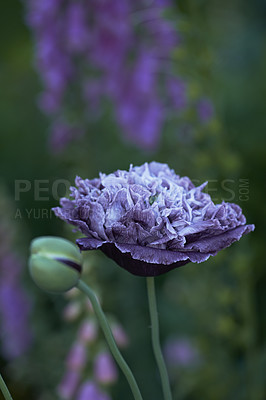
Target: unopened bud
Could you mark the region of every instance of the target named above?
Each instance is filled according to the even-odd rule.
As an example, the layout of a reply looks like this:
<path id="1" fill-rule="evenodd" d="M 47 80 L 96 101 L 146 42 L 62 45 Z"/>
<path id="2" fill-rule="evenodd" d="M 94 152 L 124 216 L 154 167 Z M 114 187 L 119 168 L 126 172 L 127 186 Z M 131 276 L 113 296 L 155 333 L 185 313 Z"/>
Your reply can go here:
<path id="1" fill-rule="evenodd" d="M 47 236 L 34 239 L 31 244 L 31 254 L 29 262 L 29 267 L 31 276 L 35 283 L 42 289 L 49 292 L 60 293 L 67 291 L 75 286 L 80 278 L 81 270 L 81 254 L 77 247 L 70 241 L 57 237 L 51 237 Z"/>

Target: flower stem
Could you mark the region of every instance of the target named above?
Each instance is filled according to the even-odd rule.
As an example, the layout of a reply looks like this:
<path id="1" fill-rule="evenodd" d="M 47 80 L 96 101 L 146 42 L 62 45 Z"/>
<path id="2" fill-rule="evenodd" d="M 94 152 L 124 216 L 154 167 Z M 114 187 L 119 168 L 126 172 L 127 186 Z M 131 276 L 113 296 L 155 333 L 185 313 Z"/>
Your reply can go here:
<path id="1" fill-rule="evenodd" d="M 151 321 L 152 337 L 152 342 L 153 350 L 159 371 L 161 379 L 164 398 L 166 400 L 172 400 L 172 397 L 169 380 L 167 371 L 160 345 L 159 330 L 159 326 L 157 306 L 156 301 L 155 286 L 154 277 L 147 277 L 147 288 L 149 307 Z"/>
<path id="2" fill-rule="evenodd" d="M 143 400 L 142 396 L 139 389 L 133 374 L 128 365 L 121 354 L 117 346 L 113 336 L 112 332 L 105 315 L 94 292 L 92 290 L 86 283 L 80 280 L 77 285 L 77 286 L 83 293 L 87 295 L 90 300 L 97 318 L 105 336 L 107 342 L 109 346 L 114 358 L 124 374 L 130 386 L 135 400 Z"/>
<path id="3" fill-rule="evenodd" d="M 0 375 L 0 388 L 2 392 L 5 399 L 6 400 L 13 400 L 11 395 L 9 391 L 1 374 Z"/>

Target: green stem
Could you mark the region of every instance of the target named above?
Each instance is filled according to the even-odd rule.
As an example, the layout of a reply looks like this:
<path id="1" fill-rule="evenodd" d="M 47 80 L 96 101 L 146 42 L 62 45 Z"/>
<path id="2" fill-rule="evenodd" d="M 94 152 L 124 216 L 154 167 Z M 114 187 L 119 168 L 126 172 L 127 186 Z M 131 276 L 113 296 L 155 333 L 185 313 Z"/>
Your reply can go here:
<path id="1" fill-rule="evenodd" d="M 13 400 L 11 395 L 9 391 L 1 374 L 0 375 L 0 388 L 4 396 L 5 400 Z"/>
<path id="2" fill-rule="evenodd" d="M 109 346 L 114 358 L 124 374 L 130 386 L 135 400 L 143 400 L 142 396 L 139 389 L 135 379 L 129 367 L 120 352 L 117 346 L 115 341 L 111 330 L 107 320 L 103 311 L 95 294 L 89 286 L 84 282 L 80 280 L 77 285 L 78 288 L 86 295 L 87 295 L 90 300 L 97 318 L 105 336 L 107 342 Z"/>
<path id="3" fill-rule="evenodd" d="M 150 316 L 151 320 L 152 338 L 152 342 L 153 350 L 159 371 L 161 379 L 163 391 L 164 399 L 167 400 L 172 400 L 172 397 L 169 380 L 167 371 L 160 345 L 159 330 L 159 325 L 157 308 L 155 290 L 155 286 L 154 277 L 147 277 L 147 289 L 149 305 Z"/>

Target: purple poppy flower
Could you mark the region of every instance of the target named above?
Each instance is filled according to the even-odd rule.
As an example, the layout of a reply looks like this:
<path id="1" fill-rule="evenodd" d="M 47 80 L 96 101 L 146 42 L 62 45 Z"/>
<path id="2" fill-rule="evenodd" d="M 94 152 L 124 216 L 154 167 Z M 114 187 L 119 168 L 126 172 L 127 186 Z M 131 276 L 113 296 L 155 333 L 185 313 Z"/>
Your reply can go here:
<path id="1" fill-rule="evenodd" d="M 217 254 L 217 252 L 229 246 L 254 229 L 254 225 L 246 225 L 246 220 L 239 205 L 231 203 L 214 204 L 209 194 L 202 192 L 207 182 L 196 188 L 188 177 L 180 177 L 165 164 L 150 162 L 138 167 L 130 166 L 129 172 L 120 170 L 108 175 L 100 174 L 99 178 L 93 180 L 76 178 L 76 187 L 71 188 L 71 199 L 61 198 L 61 207 L 54 208 L 55 215 L 75 226 L 84 234 L 85 238 L 78 239 L 77 243 L 82 250 L 100 249 L 119 265 L 135 275 L 144 276 L 155 276 L 191 262 L 200 263 Z"/>

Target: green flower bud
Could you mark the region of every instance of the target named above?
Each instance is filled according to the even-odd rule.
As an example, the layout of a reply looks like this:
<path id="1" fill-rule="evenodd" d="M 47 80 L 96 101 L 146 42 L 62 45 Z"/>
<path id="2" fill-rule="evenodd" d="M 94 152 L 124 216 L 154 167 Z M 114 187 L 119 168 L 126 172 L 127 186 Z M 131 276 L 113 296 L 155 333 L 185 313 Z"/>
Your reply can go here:
<path id="1" fill-rule="evenodd" d="M 31 276 L 35 283 L 42 289 L 49 292 L 60 293 L 65 292 L 76 286 L 80 277 L 81 273 L 82 256 L 78 248 L 71 242 L 63 238 L 46 236 L 34 239 L 31 243 L 31 255 L 29 261 L 29 268 Z"/>

